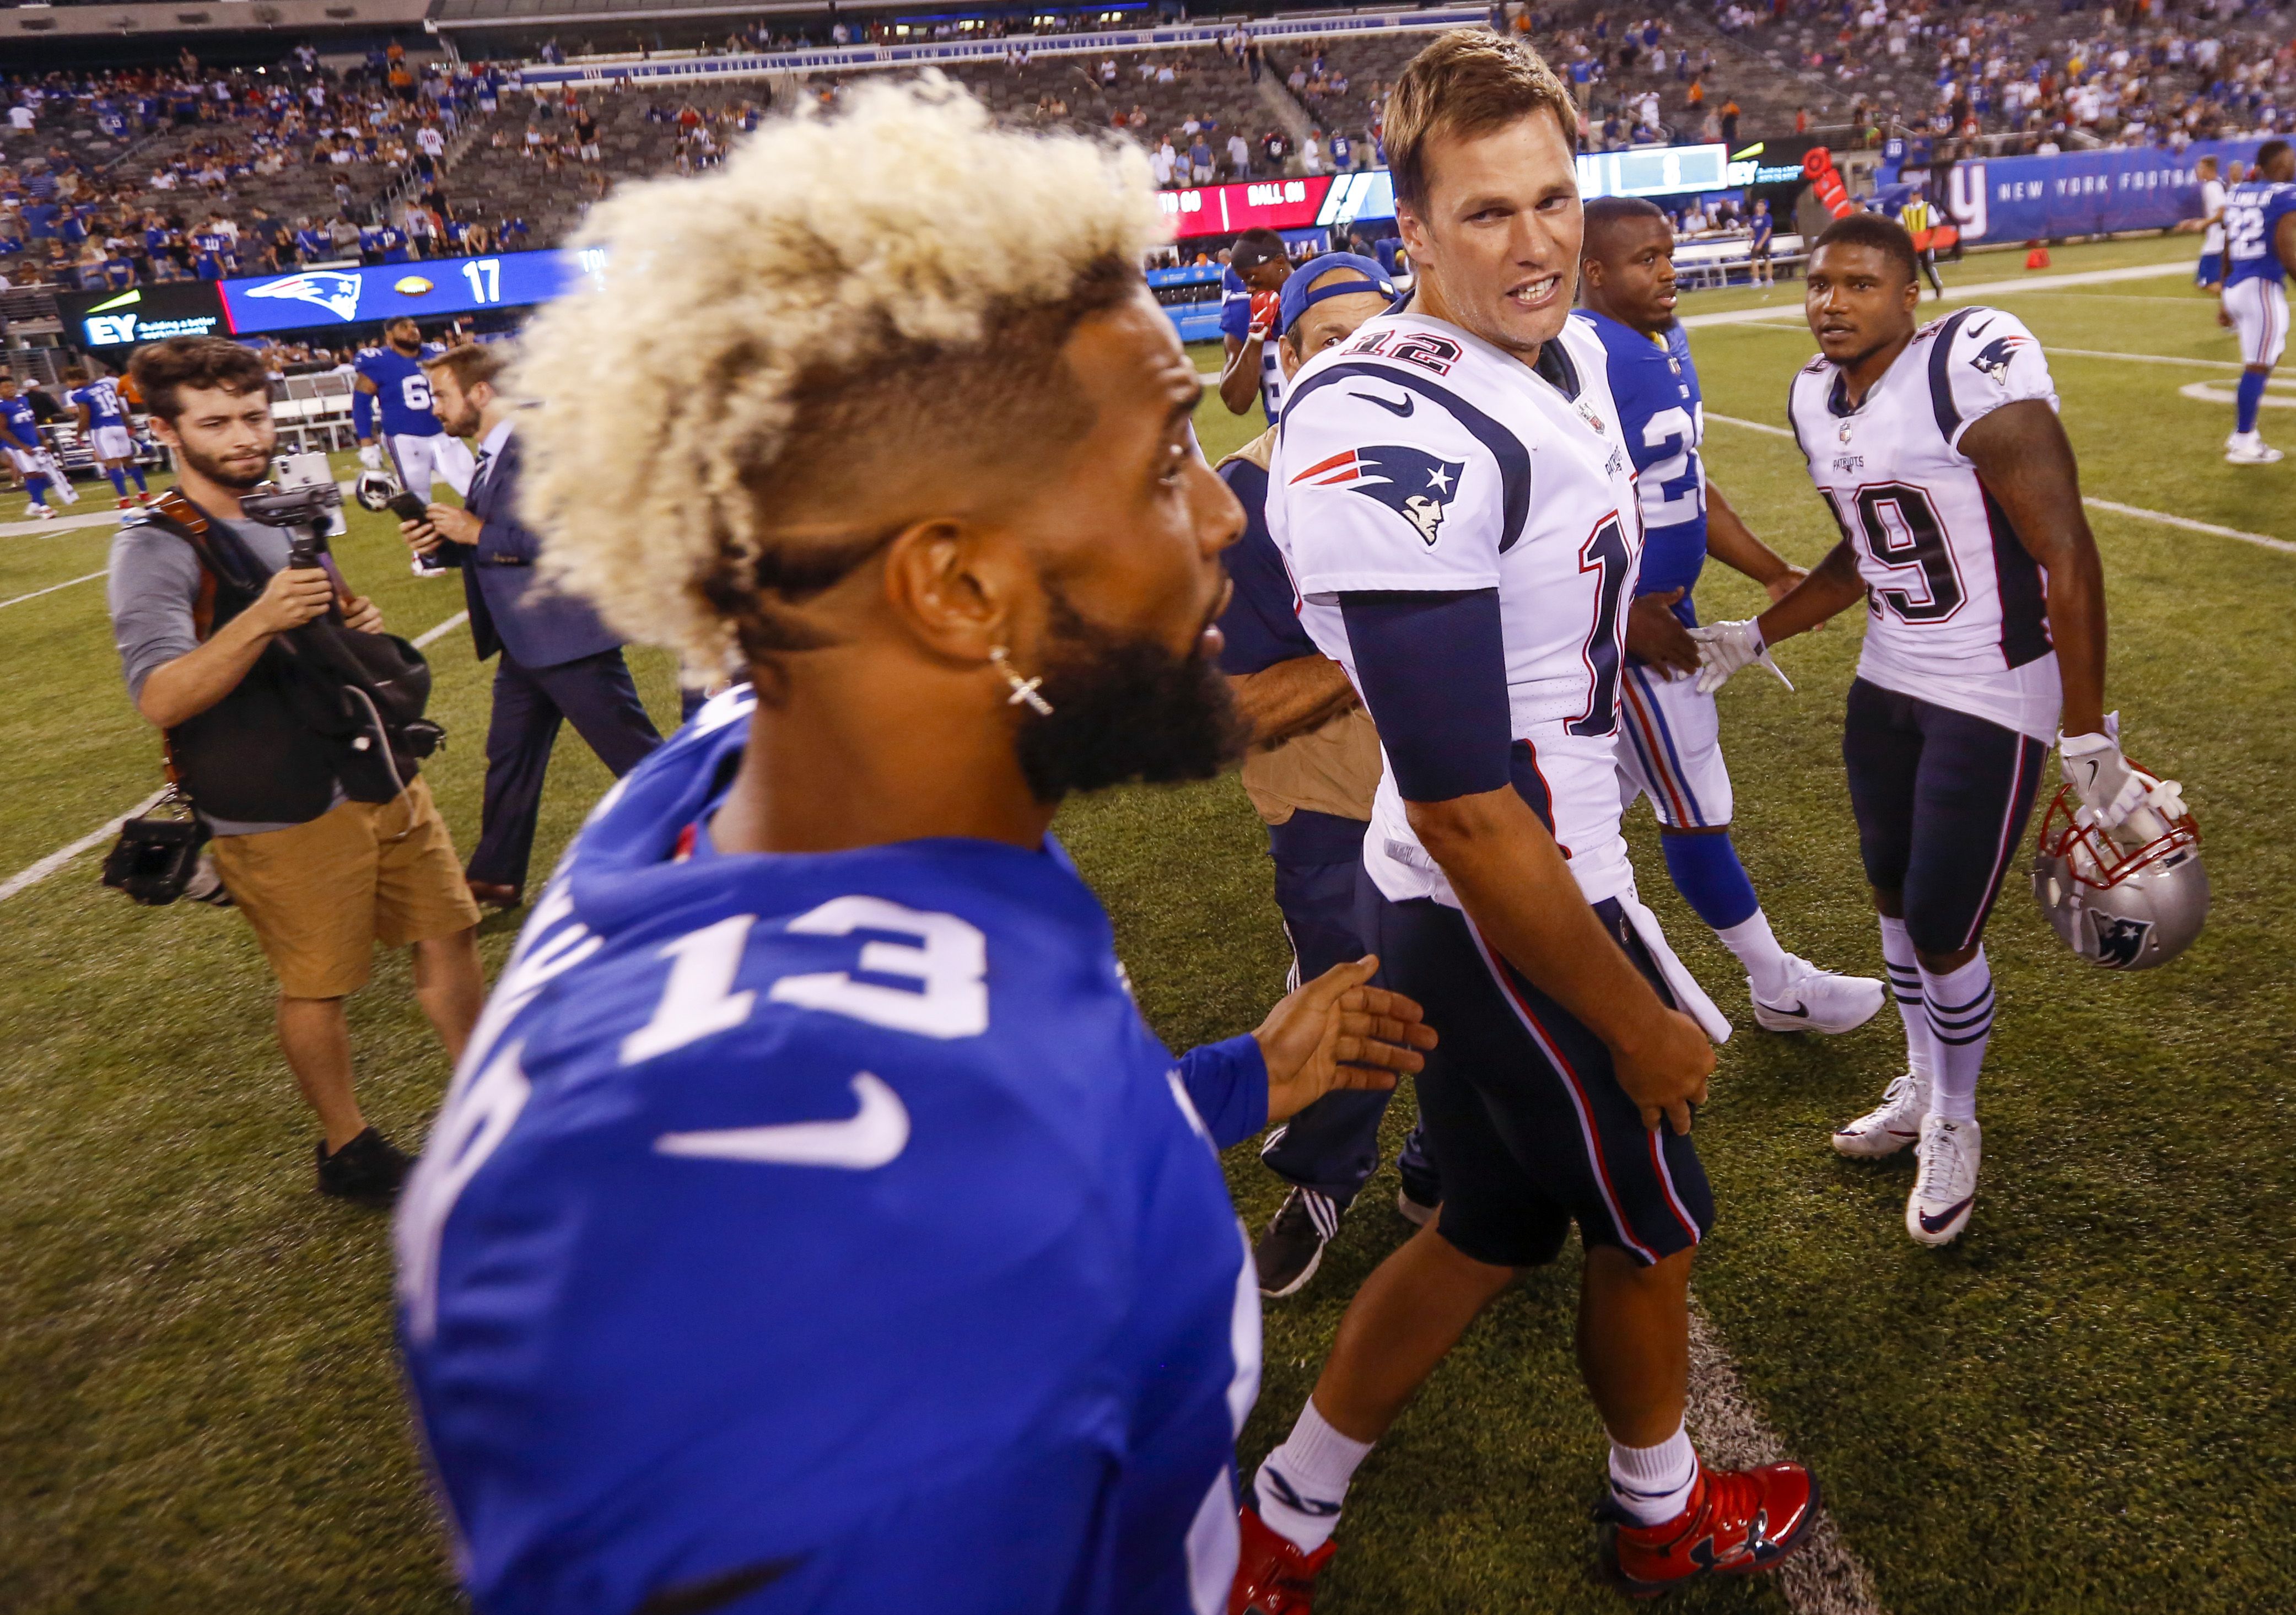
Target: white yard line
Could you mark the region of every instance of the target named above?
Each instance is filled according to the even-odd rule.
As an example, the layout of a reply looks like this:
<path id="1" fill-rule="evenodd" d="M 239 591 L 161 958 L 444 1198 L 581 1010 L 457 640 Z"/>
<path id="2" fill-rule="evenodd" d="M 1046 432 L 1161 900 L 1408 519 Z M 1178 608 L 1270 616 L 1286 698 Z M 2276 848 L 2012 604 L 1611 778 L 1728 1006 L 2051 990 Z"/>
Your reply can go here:
<path id="1" fill-rule="evenodd" d="M 82 854 L 110 840 L 126 820 L 147 813 L 166 793 L 164 787 L 126 812 L 76 840 L 47 855 L 0 883 L 0 902 L 45 881 Z M 422 634 L 413 642 L 418 649 L 427 646 L 467 621 L 468 611 L 460 611 Z"/>
<path id="2" fill-rule="evenodd" d="M 2118 514 L 2212 536 L 2230 538 L 2283 553 L 2296 553 L 2296 542 L 2197 521 L 2086 495 L 2082 500 L 2087 506 Z M 1704 419 L 1772 436 L 1792 439 L 1794 434 L 1788 429 L 1736 417 L 1710 414 Z"/>
<path id="3" fill-rule="evenodd" d="M 2092 271 L 2056 275 L 2030 275 L 2020 279 L 1987 282 L 1948 288 L 1943 301 L 1962 301 L 2001 297 L 2038 291 L 2052 291 L 2069 286 L 2107 283 L 2193 274 L 2189 262 Z M 1719 311 L 1683 316 L 1679 324 L 1689 328 L 1736 324 L 1759 324 L 1799 315 L 1792 305 Z M 1794 327 L 1801 327 L 1797 316 Z"/>
<path id="4" fill-rule="evenodd" d="M 108 568 L 4 601 L 0 601 L 0 609 L 37 598 L 81 583 L 106 576 Z"/>
<path id="5" fill-rule="evenodd" d="M 95 512 L 64 516 L 45 520 L 21 520 L 0 523 L 0 537 L 54 536 L 72 530 L 106 525 L 117 525 L 121 516 L 127 513 L 115 508 Z"/>
<path id="6" fill-rule="evenodd" d="M 1690 1315 L 1690 1379 L 1685 1422 L 1704 1458 L 1724 1468 L 1742 1468 L 1780 1461 L 1789 1455 L 1743 1387 L 1726 1344 L 1694 1299 Z M 1812 1528 L 1809 1542 L 1778 1571 L 1786 1603 L 1795 1615 L 1882 1615 L 1872 1578 L 1841 1537 L 1831 1513 L 1824 1513 Z M 1817 1475 L 1822 1499 L 1825 1476 Z"/>
<path id="7" fill-rule="evenodd" d="M 2149 364 L 2238 371 L 2244 367 L 2239 361 L 2224 361 L 2062 347 L 2052 344 L 2046 350 L 2051 355 L 2062 355 Z"/>
<path id="8" fill-rule="evenodd" d="M 111 839 L 127 819 L 141 816 L 155 807 L 167 791 L 163 787 L 127 811 L 73 842 L 52 853 L 0 883 L 0 902 L 46 879 L 81 854 Z"/>

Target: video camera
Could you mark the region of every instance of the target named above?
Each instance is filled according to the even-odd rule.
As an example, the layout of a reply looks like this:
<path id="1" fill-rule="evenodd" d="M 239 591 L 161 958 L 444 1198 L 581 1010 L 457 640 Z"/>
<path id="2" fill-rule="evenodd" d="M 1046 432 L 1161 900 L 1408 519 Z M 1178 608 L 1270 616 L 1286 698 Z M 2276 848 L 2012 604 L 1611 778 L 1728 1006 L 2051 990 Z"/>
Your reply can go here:
<path id="1" fill-rule="evenodd" d="M 312 452 L 275 458 L 271 479 L 242 496 L 241 507 L 247 519 L 291 530 L 289 566 L 300 570 L 316 565 L 329 539 L 347 532 L 341 494 L 325 454 Z"/>

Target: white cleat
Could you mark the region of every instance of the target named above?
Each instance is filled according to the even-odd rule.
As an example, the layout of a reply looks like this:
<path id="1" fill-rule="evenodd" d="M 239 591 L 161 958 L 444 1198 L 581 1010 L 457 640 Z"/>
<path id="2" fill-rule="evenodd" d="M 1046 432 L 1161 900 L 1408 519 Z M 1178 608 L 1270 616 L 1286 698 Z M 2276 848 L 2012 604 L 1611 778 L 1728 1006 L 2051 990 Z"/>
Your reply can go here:
<path id="1" fill-rule="evenodd" d="M 28 513 L 33 520 L 50 521 L 57 519 L 58 513 L 54 508 L 45 504 L 36 504 L 29 507 Z"/>
<path id="2" fill-rule="evenodd" d="M 1935 1248 L 1951 1242 L 1966 1226 L 1972 1210 L 1981 1156 L 1981 1133 L 1979 1124 L 1933 1115 L 1923 1121 L 1919 1145 L 1920 1169 L 1906 1210 L 1906 1227 L 1914 1241 Z"/>
<path id="3" fill-rule="evenodd" d="M 1881 1010 L 1888 996 L 1882 980 L 1822 971 L 1795 955 L 1786 955 L 1792 973 L 1784 991 L 1769 1002 L 1751 993 L 1756 1023 L 1764 1029 L 1779 1032 L 1844 1033 L 1863 1025 Z"/>
<path id="4" fill-rule="evenodd" d="M 2225 459 L 2227 463 L 2238 465 L 2259 465 L 2276 463 L 2284 457 L 2283 452 L 2264 444 L 2259 432 L 2253 430 L 2244 433 L 2235 432 L 2226 439 Z"/>
<path id="5" fill-rule="evenodd" d="M 1917 1141 L 1929 1107 L 1929 1094 L 1918 1078 L 1910 1072 L 1895 1078 L 1886 1090 L 1880 1106 L 1833 1133 L 1832 1143 L 1838 1153 L 1852 1158 L 1876 1160 L 1892 1155 Z"/>

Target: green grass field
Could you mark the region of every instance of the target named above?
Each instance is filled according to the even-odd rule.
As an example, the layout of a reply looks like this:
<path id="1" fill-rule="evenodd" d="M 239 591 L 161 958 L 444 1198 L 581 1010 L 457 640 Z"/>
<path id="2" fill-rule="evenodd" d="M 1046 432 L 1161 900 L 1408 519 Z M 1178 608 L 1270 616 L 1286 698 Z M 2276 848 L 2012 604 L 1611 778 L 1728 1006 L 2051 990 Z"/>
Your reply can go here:
<path id="1" fill-rule="evenodd" d="M 2296 863 L 2276 826 L 2296 766 L 2289 619 L 2296 554 L 2093 510 L 2112 596 L 2112 682 L 2135 756 L 2183 780 L 2205 832 L 2217 909 L 2199 946 L 2169 970 L 2122 980 L 2064 952 L 2013 881 L 1988 937 L 2002 1003 L 1980 1111 L 1988 1134 L 1984 1190 L 1969 1234 L 1943 1252 L 1914 1247 L 1899 1223 L 1911 1161 L 1854 1166 L 1826 1148 L 1829 1127 L 1867 1107 L 1900 1065 L 1895 1017 L 1823 1043 L 1742 1031 L 1725 1050 L 1699 1135 L 1722 1211 L 1696 1290 L 1763 1414 L 1822 1477 L 1846 1542 L 1897 1615 L 2036 1611 L 2251 1611 L 2283 1606 L 2296 1562 L 2296 1173 L 2283 1142 L 2296 1117 L 2296 925 L 2277 905 Z M 310 1192 L 310 1127 L 269 1037 L 269 979 L 240 918 L 193 905 L 144 912 L 99 889 L 92 854 L 0 906 L 0 1606 L 16 1611 L 432 1611 L 459 1607 L 400 1400 L 390 1339 L 387 1224 Z M 1321 1608 L 1338 1615 L 1613 1610 L 1588 1568 L 1603 1444 L 1570 1359 L 1573 1258 L 1496 1304 L 1361 1472 Z M 2124 504 L 2296 542 L 2296 463 L 2236 471 L 2218 458 L 2232 410 L 2178 391 L 2235 373 L 2106 355 L 2227 359 L 2209 302 L 2175 277 L 2021 291 L 2005 300 L 2047 344 L 2089 495 Z M 1279 991 L 1286 963 L 1259 827 L 1233 780 L 1075 803 L 1059 828 L 1109 906 L 1144 1011 L 1174 1046 L 1245 1029 Z M 1783 652 L 1800 693 L 1744 678 L 1724 693 L 1741 847 L 1782 940 L 1826 966 L 1878 971 L 1837 749 L 1858 627 L 1849 619 Z M 92 830 L 159 783 L 157 748 L 122 696 L 97 581 L 0 608 L 0 881 Z M 1241 1455 L 1253 1463 L 1294 1417 L 1352 1289 L 1403 1235 L 1390 1170 L 1373 1180 L 1308 1291 L 1267 1308 L 1266 1383 Z M 448 1074 L 393 956 L 351 1009 L 365 1103 L 402 1143 L 419 1142 Z M 1713 422 L 1710 470 L 1759 532 L 1806 564 L 1833 538 L 1788 439 Z M 1770 295 L 1782 321 L 1693 331 L 1710 415 L 1780 425 L 1787 376 L 1811 350 L 1792 286 Z M 431 649 L 450 747 L 428 772 L 459 840 L 474 840 L 488 678 L 457 631 Z M 455 586 L 411 578 L 394 534 L 364 515 L 340 547 L 348 573 L 410 635 L 460 609 Z M 1629 818 L 1645 897 L 1726 1010 L 1745 1007 L 1734 964 L 1666 887 L 1646 810 Z M 0 602 L 100 569 L 108 533 L 102 529 L 0 538 Z M 553 857 L 606 778 L 574 740 L 561 747 L 537 857 Z M 2180 240 L 2059 250 L 2059 273 L 2187 258 Z M 1237 1206 L 1256 1228 L 1281 1197 L 1248 1146 L 1229 1162 Z M 1701 1587 L 1680 1609 L 1782 1609 L 1775 1583 Z M 1701 591 L 1708 617 L 1748 615 L 1759 592 L 1726 572 Z M 1199 429 L 1216 456 L 1260 428 L 1207 401 Z M 658 717 L 676 717 L 667 659 L 634 658 Z M 1997 253 L 1948 270 L 1963 283 L 2018 276 L 2016 258 Z M 1685 299 L 1691 315 L 1760 303 L 1736 291 Z M 516 922 L 494 917 L 483 937 L 497 969 Z M 2275 408 L 2267 438 L 2296 437 Z"/>

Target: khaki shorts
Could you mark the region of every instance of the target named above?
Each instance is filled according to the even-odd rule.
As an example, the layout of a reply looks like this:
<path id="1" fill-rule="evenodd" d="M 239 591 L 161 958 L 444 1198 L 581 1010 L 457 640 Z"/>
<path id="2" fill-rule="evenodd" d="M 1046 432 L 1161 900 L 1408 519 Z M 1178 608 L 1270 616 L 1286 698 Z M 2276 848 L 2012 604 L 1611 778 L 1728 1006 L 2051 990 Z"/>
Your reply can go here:
<path id="1" fill-rule="evenodd" d="M 286 997 L 319 999 L 348 996 L 369 980 L 374 943 L 396 947 L 447 936 L 476 925 L 480 919 L 447 830 L 423 781 L 418 778 L 402 797 L 385 805 L 347 801 L 310 823 L 258 834 L 216 837 L 211 845 L 218 872 L 236 906 L 246 915 Z"/>

